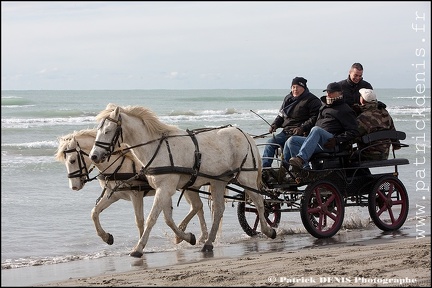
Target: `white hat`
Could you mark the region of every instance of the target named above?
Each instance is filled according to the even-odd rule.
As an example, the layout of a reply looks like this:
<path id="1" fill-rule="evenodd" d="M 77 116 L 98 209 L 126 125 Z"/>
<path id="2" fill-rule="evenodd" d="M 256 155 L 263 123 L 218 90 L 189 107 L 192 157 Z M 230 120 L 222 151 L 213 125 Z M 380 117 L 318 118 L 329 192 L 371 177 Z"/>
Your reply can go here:
<path id="1" fill-rule="evenodd" d="M 363 99 L 367 102 L 373 102 L 377 100 L 375 92 L 371 89 L 361 88 L 359 91 L 359 92 Z"/>

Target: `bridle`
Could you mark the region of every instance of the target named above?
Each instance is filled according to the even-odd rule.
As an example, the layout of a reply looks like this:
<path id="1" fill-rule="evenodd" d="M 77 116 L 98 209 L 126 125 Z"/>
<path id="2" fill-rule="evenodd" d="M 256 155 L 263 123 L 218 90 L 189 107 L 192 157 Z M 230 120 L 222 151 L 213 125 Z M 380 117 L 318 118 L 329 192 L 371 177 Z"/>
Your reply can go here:
<path id="1" fill-rule="evenodd" d="M 78 164 L 79 168 L 75 171 L 68 174 L 68 178 L 80 178 L 84 177 L 86 179 L 82 180 L 84 183 L 89 182 L 97 178 L 101 175 L 108 178 L 112 175 L 115 175 L 122 165 L 126 157 L 124 153 L 117 158 L 107 167 L 103 171 L 99 171 L 99 174 L 91 178 L 90 179 L 90 174 L 96 166 L 95 166 L 93 162 L 88 170 L 87 166 L 86 166 L 84 158 L 85 156 L 90 158 L 88 153 L 81 149 L 78 141 L 76 141 L 76 147 L 72 149 L 65 150 L 63 153 L 65 160 L 68 153 L 73 153 L 73 152 L 77 153 Z M 114 172 L 109 174 L 104 174 L 104 171 L 108 170 L 112 165 L 120 159 L 121 157 L 121 162 L 116 168 Z"/>
<path id="2" fill-rule="evenodd" d="M 108 152 L 108 162 L 110 157 L 113 153 L 116 145 L 116 143 L 119 148 L 120 146 L 120 140 L 123 141 L 123 137 L 121 125 L 121 116 L 120 114 L 118 120 L 108 117 L 106 118 L 102 121 L 101 122 L 97 128 L 97 130 L 101 129 L 103 126 L 106 120 L 116 123 L 117 127 L 111 142 L 107 142 L 95 141 L 94 145 L 103 149 L 107 152 Z"/>
<path id="3" fill-rule="evenodd" d="M 68 173 L 68 178 L 80 178 L 85 177 L 84 182 L 84 183 L 90 181 L 89 173 L 92 171 L 94 167 L 93 167 L 89 170 L 85 164 L 84 157 L 85 156 L 89 157 L 89 155 L 81 149 L 79 144 L 77 140 L 76 142 L 76 147 L 72 149 L 64 150 L 63 153 L 65 160 L 68 153 L 73 153 L 73 152 L 77 153 L 78 165 L 79 166 L 78 170 L 74 171 L 75 172 Z"/>

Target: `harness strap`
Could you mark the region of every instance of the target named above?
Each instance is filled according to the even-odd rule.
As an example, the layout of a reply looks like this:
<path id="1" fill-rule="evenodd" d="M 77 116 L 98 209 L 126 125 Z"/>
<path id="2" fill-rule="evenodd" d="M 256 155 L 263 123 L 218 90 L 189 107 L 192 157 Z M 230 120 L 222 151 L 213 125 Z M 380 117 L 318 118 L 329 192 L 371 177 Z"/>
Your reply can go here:
<path id="1" fill-rule="evenodd" d="M 163 174 L 169 174 L 173 173 L 188 174 L 194 173 L 194 172 L 193 168 L 187 168 L 175 166 L 164 166 L 162 167 L 157 167 L 149 168 L 146 170 L 146 174 L 156 175 Z M 207 178 L 209 178 L 214 180 L 227 181 L 222 179 L 221 178 L 227 177 L 231 178 L 233 177 L 235 173 L 242 171 L 256 171 L 259 169 L 255 168 L 242 168 L 240 167 L 233 170 L 230 170 L 218 175 L 212 175 L 203 173 L 198 171 L 197 173 L 197 177 L 200 176 Z"/>
<path id="2" fill-rule="evenodd" d="M 192 186 L 195 182 L 197 178 L 199 171 L 201 163 L 201 154 L 199 150 L 199 147 L 198 142 L 193 132 L 189 130 L 186 130 L 191 138 L 195 146 L 194 159 L 194 163 L 193 172 L 191 173 L 191 177 L 189 181 L 181 188 L 183 189 L 182 194 L 186 188 Z"/>
<path id="3" fill-rule="evenodd" d="M 180 201 L 186 189 L 194 184 L 198 176 L 199 171 L 201 163 L 201 152 L 200 154 L 198 142 L 195 136 L 194 132 L 187 129 L 186 131 L 191 138 L 195 146 L 194 159 L 194 164 L 193 171 L 194 172 L 190 173 L 191 177 L 187 183 L 182 187 L 182 190 L 180 196 L 178 200 L 177 206 L 179 206 Z"/>
<path id="4" fill-rule="evenodd" d="M 76 141 L 76 145 L 77 147 L 73 149 L 64 150 L 63 152 L 64 158 L 66 158 L 66 154 L 69 153 L 76 152 L 78 156 L 78 162 L 79 170 L 78 170 L 74 172 L 68 173 L 68 178 L 78 178 L 84 175 L 88 181 L 89 177 L 89 168 L 88 170 L 86 163 L 85 165 L 84 155 L 88 157 L 89 155 L 84 151 L 81 148 L 78 141 Z"/>

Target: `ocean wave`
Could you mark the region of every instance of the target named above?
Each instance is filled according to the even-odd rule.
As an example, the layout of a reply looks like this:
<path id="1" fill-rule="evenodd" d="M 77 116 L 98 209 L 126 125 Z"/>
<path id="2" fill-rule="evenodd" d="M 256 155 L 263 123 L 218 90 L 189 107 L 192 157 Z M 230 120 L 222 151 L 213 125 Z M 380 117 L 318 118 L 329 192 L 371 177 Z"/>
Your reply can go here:
<path id="1" fill-rule="evenodd" d="M 203 110 L 199 111 L 185 110 L 174 110 L 169 113 L 168 116 L 202 116 L 209 115 L 207 116 L 227 115 L 238 114 L 242 114 L 242 112 L 238 111 L 234 108 L 226 108 L 228 109 L 220 110 Z"/>
<path id="2" fill-rule="evenodd" d="M 35 106 L 33 102 L 25 98 L 20 97 L 16 96 L 7 96 L 1 98 L 1 104 L 2 108 L 8 107 L 25 106 Z"/>
<path id="3" fill-rule="evenodd" d="M 386 108 L 391 115 L 406 115 L 419 114 L 419 113 L 427 115 L 430 114 L 431 110 L 430 107 L 425 107 L 413 106 L 409 105 L 411 106 L 400 106 L 388 107 Z"/>
<path id="4" fill-rule="evenodd" d="M 37 142 L 19 143 L 12 143 L 2 144 L 2 148 L 5 147 L 23 149 L 29 148 L 33 149 L 37 149 L 42 148 L 42 149 L 57 148 L 58 146 L 58 141 L 35 141 Z"/>
<path id="5" fill-rule="evenodd" d="M 91 123 L 96 126 L 95 118 L 92 116 L 84 116 L 84 117 L 52 118 L 2 118 L 1 122 L 2 124 L 2 129 L 7 128 L 29 128 L 46 126 L 69 125 L 74 125 L 79 124 L 81 125 Z"/>
<path id="6" fill-rule="evenodd" d="M 13 269 L 34 266 L 49 265 L 54 264 L 65 263 L 80 260 L 96 259 L 111 256 L 116 256 L 114 255 L 110 255 L 105 251 L 95 253 L 91 254 L 75 255 L 70 255 L 51 257 L 34 257 L 15 259 L 8 259 L 1 263 L 1 269 Z"/>

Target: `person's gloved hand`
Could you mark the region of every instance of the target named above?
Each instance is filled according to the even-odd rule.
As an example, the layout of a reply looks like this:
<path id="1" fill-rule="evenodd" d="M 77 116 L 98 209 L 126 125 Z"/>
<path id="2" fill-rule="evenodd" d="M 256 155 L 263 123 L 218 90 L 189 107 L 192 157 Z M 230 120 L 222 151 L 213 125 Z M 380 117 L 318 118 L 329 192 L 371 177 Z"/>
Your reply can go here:
<path id="1" fill-rule="evenodd" d="M 276 131 L 277 129 L 276 125 L 275 124 L 271 124 L 270 128 L 269 129 L 269 133 L 272 133 Z"/>
<path id="2" fill-rule="evenodd" d="M 333 149 L 336 145 L 336 138 L 331 138 L 324 144 L 324 148 L 329 149 Z"/>
<path id="3" fill-rule="evenodd" d="M 292 135 L 298 135 L 303 136 L 304 132 L 303 128 L 301 127 L 295 127 L 297 128 L 292 128 L 290 132 L 291 132 Z"/>

